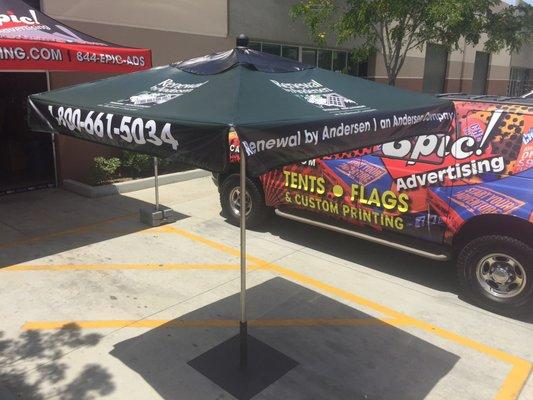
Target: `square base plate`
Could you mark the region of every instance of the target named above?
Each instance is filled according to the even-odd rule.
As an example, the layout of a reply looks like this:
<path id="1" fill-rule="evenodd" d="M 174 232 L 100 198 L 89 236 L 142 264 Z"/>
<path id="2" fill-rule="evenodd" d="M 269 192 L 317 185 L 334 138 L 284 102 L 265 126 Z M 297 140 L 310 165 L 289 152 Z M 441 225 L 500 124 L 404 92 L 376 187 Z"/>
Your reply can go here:
<path id="1" fill-rule="evenodd" d="M 297 366 L 297 362 L 275 349 L 253 337 L 248 335 L 248 361 L 246 366 L 240 366 L 240 336 L 236 335 L 192 360 L 188 364 L 216 384 L 239 400 L 248 400 L 275 382 L 292 369 Z"/>
<path id="2" fill-rule="evenodd" d="M 170 208 L 164 206 L 160 206 L 160 209 L 156 211 L 155 208 L 143 208 L 139 210 L 140 214 L 140 220 L 143 224 L 154 227 L 164 224 L 176 222 L 177 220 L 182 219 L 182 214 L 176 212 Z"/>

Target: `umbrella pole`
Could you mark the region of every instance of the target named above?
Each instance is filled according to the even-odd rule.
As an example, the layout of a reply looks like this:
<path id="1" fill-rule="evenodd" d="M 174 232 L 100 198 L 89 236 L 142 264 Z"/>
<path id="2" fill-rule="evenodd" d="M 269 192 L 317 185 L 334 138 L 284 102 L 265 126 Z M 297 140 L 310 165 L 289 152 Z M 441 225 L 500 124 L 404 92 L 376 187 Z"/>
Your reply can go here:
<path id="1" fill-rule="evenodd" d="M 153 157 L 154 167 L 154 173 L 155 193 L 155 210 L 159 212 L 159 191 L 158 172 L 158 159 L 157 157 Z"/>
<path id="2" fill-rule="evenodd" d="M 240 303 L 240 321 L 239 325 L 240 345 L 240 362 L 241 366 L 246 366 L 247 362 L 247 328 L 246 305 L 246 161 L 244 155 L 244 150 L 241 146 L 240 157 L 240 224 L 240 268 L 241 280 Z"/>

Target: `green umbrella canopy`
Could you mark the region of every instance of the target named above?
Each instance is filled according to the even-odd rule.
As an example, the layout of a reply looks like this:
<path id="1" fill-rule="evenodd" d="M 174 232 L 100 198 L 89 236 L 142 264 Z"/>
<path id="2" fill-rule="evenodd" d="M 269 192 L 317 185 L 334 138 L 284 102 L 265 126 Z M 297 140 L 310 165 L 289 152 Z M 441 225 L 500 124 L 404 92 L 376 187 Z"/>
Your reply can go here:
<path id="1" fill-rule="evenodd" d="M 320 156 L 423 134 L 446 133 L 450 128 L 454 112 L 453 104 L 427 95 L 403 90 L 262 53 L 243 47 L 167 66 L 33 95 L 29 97 L 30 124 L 33 130 L 63 134 L 94 142 L 162 157 L 173 156 L 182 162 L 208 170 L 220 172 L 228 166 L 228 132 L 231 127 L 237 131 L 247 159 L 248 173 L 256 176 L 279 166 Z"/>

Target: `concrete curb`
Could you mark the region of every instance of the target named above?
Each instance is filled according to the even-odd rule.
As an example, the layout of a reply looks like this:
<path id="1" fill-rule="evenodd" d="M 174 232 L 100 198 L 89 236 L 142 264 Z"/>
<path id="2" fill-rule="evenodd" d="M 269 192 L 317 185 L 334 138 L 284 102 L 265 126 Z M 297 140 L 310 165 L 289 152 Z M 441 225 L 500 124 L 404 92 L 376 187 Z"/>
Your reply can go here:
<path id="1" fill-rule="evenodd" d="M 63 189 L 76 193 L 85 197 L 93 198 L 131 192 L 154 187 L 154 177 L 149 177 L 130 181 L 100 186 L 92 186 L 73 180 L 67 179 L 63 181 Z M 199 169 L 162 175 L 159 176 L 159 184 L 160 186 L 194 179 L 209 176 L 210 172 Z"/>

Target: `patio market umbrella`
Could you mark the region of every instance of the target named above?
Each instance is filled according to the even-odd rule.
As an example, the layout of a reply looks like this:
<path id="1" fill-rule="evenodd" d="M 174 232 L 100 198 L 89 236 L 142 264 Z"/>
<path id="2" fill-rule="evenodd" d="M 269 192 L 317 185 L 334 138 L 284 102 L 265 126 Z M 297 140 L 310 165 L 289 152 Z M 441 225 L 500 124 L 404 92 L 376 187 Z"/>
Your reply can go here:
<path id="1" fill-rule="evenodd" d="M 138 49 L 125 47 L 100 40 L 69 27 L 32 8 L 21 0 L 0 0 L 0 71 L 4 70 L 27 71 L 33 70 L 56 71 L 82 71 L 112 73 L 123 73 L 146 69 L 151 67 L 151 52 L 147 49 Z"/>
<path id="2" fill-rule="evenodd" d="M 453 104 L 427 95 L 407 91 L 303 64 L 283 58 L 254 51 L 239 45 L 246 43 L 242 40 L 235 49 L 149 70 L 29 96 L 30 123 L 34 130 L 52 131 L 90 141 L 161 157 L 173 156 L 184 163 L 211 171 L 224 171 L 228 165 L 228 131 L 234 128 L 240 140 L 241 209 L 245 208 L 245 175 L 257 176 L 269 170 L 291 163 L 329 154 L 425 134 L 448 133 L 454 114 Z M 245 279 L 245 213 L 241 213 L 241 338 L 246 339 Z M 242 354 L 246 354 L 244 341 Z"/>
<path id="3" fill-rule="evenodd" d="M 271 169 L 297 161 L 422 134 L 429 134 L 446 131 L 450 124 L 454 111 L 452 103 L 430 96 L 375 83 L 371 81 L 313 67 L 290 60 L 241 47 L 232 50 L 179 63 L 30 96 L 31 122 L 35 130 L 55 131 L 59 133 L 98 143 L 163 157 L 175 155 L 180 161 L 211 171 L 223 171 L 227 165 L 227 133 L 231 127 L 237 131 L 247 159 L 249 174 L 257 176 Z"/>

